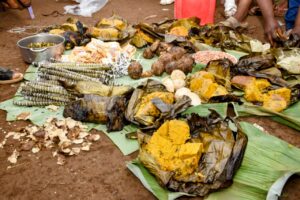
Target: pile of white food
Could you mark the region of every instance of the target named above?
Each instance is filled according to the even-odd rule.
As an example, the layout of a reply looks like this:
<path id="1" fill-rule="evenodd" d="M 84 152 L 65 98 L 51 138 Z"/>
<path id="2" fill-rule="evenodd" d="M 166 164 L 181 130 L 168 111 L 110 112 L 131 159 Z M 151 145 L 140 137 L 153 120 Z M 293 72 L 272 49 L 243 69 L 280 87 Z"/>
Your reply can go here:
<path id="1" fill-rule="evenodd" d="M 66 161 L 65 156 L 69 156 L 78 155 L 82 151 L 89 151 L 92 144 L 92 142 L 98 141 L 100 138 L 100 134 L 92 134 L 87 131 L 87 127 L 80 122 L 74 120 L 70 118 L 66 118 L 61 120 L 58 120 L 54 118 L 50 118 L 42 127 L 40 127 L 33 125 L 29 125 L 23 129 L 19 132 L 10 132 L 6 135 L 4 140 L 0 144 L 0 148 L 3 148 L 9 138 L 12 137 L 12 139 L 20 141 L 20 147 L 14 150 L 11 156 L 8 157 L 8 161 L 13 164 L 17 163 L 17 160 L 20 155 L 20 151 L 30 151 L 33 153 L 37 153 L 43 149 L 51 149 L 53 152 L 53 156 L 57 158 L 57 164 L 63 165 Z"/>
<path id="2" fill-rule="evenodd" d="M 169 93 L 170 92 L 175 93 L 175 99 L 177 100 L 183 97 L 184 96 L 188 96 L 191 100 L 191 104 L 192 106 L 196 106 L 201 104 L 201 100 L 199 96 L 195 93 L 190 91 L 190 89 L 186 88 L 186 75 L 180 70 L 174 70 L 171 74 L 171 76 L 170 77 L 166 77 L 162 80 L 162 84 L 165 86 Z"/>

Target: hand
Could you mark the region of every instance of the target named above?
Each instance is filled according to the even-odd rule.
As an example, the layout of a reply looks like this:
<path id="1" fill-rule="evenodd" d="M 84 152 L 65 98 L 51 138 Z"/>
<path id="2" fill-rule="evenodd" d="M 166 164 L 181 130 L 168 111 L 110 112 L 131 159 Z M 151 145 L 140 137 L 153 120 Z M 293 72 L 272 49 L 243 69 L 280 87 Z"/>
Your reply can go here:
<path id="1" fill-rule="evenodd" d="M 31 4 L 31 0 L 0 0 L 0 3 L 4 5 L 3 6 L 6 8 L 13 9 L 23 9 L 29 7 Z"/>
<path id="2" fill-rule="evenodd" d="M 295 26 L 291 32 L 291 34 L 298 34 L 296 35 L 300 36 L 300 27 L 299 26 Z"/>
<path id="3" fill-rule="evenodd" d="M 273 39 L 280 37 L 284 36 L 283 35 L 283 33 L 279 26 L 278 22 L 274 19 L 270 20 L 269 20 L 265 22 L 265 34 L 266 38 L 271 44 L 273 47 Z"/>

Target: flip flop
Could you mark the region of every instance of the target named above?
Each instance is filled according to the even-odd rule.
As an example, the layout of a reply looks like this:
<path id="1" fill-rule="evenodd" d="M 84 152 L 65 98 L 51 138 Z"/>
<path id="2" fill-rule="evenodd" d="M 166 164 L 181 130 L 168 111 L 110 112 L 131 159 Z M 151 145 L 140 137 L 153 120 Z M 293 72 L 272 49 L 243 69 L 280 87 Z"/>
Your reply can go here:
<path id="1" fill-rule="evenodd" d="M 18 72 L 14 72 L 13 79 L 7 80 L 2 80 L 0 81 L 0 85 L 3 84 L 1 85 L 7 84 L 11 84 L 16 83 L 22 80 L 23 80 L 24 76 L 23 74 Z"/>
<path id="2" fill-rule="evenodd" d="M 224 21 L 217 23 L 222 26 L 227 26 L 235 29 L 236 28 L 248 28 L 248 26 L 249 26 L 247 22 L 242 23 L 237 20 L 237 19 L 233 17 L 230 17 Z"/>

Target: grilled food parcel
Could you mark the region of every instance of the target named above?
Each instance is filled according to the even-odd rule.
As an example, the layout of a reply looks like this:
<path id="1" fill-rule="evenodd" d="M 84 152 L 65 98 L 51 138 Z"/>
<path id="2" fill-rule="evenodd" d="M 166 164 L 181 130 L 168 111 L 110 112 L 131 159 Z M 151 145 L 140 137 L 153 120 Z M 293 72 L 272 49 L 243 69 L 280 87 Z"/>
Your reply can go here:
<path id="1" fill-rule="evenodd" d="M 86 122 L 90 122 L 106 124 L 108 131 L 119 131 L 123 129 L 125 121 L 125 111 L 127 104 L 129 98 L 133 90 L 133 88 L 129 86 L 109 86 L 96 82 L 84 81 L 80 81 L 74 85 L 66 86 L 69 92 L 78 95 L 83 95 L 83 97 L 77 100 L 71 102 L 66 105 L 63 113 L 64 117 L 70 117 L 76 120 Z"/>
<path id="2" fill-rule="evenodd" d="M 167 91 L 164 85 L 156 80 L 149 79 L 143 83 L 136 88 L 133 93 L 129 101 L 126 111 L 125 115 L 127 120 L 142 127 L 142 128 L 149 129 L 157 128 L 164 120 L 174 118 L 178 114 L 183 111 L 190 106 L 191 101 L 189 97 L 185 97 L 180 99 L 176 101 L 175 96 L 173 93 Z"/>
<path id="3" fill-rule="evenodd" d="M 236 125 L 230 118 L 222 119 L 216 112 L 212 111 L 208 117 L 201 117 L 195 114 L 187 116 L 187 120 L 180 120 L 176 119 L 167 121 L 162 125 L 151 135 L 140 132 L 138 134 L 138 139 L 140 146 L 138 158 L 143 165 L 154 175 L 161 185 L 172 191 L 187 193 L 200 196 L 204 196 L 211 192 L 228 187 L 232 184 L 234 174 L 240 167 L 247 144 L 247 137 L 238 126 L 236 130 L 231 130 L 229 126 L 230 122 Z"/>

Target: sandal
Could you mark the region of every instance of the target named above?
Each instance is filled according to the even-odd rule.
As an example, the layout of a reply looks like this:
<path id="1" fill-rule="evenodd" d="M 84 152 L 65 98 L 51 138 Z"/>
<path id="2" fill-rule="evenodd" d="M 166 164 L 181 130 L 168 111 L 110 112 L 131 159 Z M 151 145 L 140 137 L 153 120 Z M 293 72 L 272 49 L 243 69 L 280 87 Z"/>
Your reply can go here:
<path id="1" fill-rule="evenodd" d="M 23 74 L 18 72 L 14 72 L 13 75 L 12 79 L 8 80 L 0 80 L 0 85 L 3 84 L 11 84 L 16 83 L 22 80 L 23 80 L 24 76 Z"/>
<path id="2" fill-rule="evenodd" d="M 227 26 L 235 29 L 240 27 L 241 28 L 246 28 L 248 27 L 248 23 L 247 22 L 243 23 L 239 22 L 236 18 L 232 17 L 230 17 L 224 21 L 220 22 L 219 21 L 219 25 Z"/>

